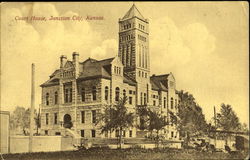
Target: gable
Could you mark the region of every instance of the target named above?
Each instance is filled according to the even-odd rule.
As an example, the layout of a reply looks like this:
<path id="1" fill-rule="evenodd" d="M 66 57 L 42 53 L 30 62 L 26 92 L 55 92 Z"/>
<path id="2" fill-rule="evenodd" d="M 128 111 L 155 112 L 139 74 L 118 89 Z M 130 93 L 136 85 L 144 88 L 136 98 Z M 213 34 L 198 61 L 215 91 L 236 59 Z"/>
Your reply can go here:
<path id="1" fill-rule="evenodd" d="M 74 66 L 72 62 L 71 61 L 67 61 L 65 65 L 64 64 L 64 68 L 74 68 Z"/>
<path id="2" fill-rule="evenodd" d="M 123 65 L 119 57 L 117 56 L 112 60 L 111 64 L 117 66 L 123 67 Z"/>

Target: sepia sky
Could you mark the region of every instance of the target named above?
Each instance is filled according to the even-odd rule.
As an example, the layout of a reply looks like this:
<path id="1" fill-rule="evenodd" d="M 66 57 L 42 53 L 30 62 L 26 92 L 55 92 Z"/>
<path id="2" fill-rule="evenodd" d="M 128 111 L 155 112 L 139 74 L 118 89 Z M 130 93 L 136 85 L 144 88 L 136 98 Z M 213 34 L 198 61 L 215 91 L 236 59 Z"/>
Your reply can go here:
<path id="1" fill-rule="evenodd" d="M 213 105 L 218 111 L 221 103 L 231 104 L 241 121 L 248 123 L 249 119 L 249 38 L 249 20 L 249 7 L 247 2 L 135 2 L 137 7 L 144 17 L 149 20 L 150 38 L 151 74 L 173 73 L 177 82 L 177 89 L 187 91 L 195 97 L 196 101 L 202 108 L 207 120 L 210 121 L 213 114 Z M 112 57 L 118 55 L 118 19 L 123 17 L 134 2 L 86 2 L 38 3 L 26 2 L 28 3 L 1 3 L 1 110 L 11 111 L 17 106 L 30 107 L 31 77 L 31 63 L 35 63 L 36 67 L 36 109 L 41 102 L 41 89 L 39 85 L 48 79 L 50 74 L 59 67 L 59 58 L 63 53 L 71 60 L 73 51 L 79 52 L 81 62 L 89 57 L 100 59 Z M 71 16 L 76 15 L 84 17 L 91 16 L 103 16 L 105 20 L 63 21 L 36 21 L 28 22 L 15 20 L 16 16 L 22 17 L 27 15 L 42 16 Z"/>

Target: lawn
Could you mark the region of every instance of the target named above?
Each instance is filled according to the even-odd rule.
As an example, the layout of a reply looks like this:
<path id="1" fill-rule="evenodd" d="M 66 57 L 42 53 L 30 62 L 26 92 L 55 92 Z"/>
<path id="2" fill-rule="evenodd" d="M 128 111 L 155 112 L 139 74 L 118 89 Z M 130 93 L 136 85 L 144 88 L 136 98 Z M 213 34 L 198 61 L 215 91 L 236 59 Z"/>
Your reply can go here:
<path id="1" fill-rule="evenodd" d="M 205 152 L 199 152 L 194 150 L 174 149 L 126 149 L 118 150 L 120 149 L 97 148 L 92 148 L 88 150 L 76 151 L 52 152 L 47 153 L 43 152 L 37 153 L 15 154 L 6 154 L 2 156 L 6 160 L 43 160 L 47 159 L 52 160 L 126 160 L 145 160 L 178 159 L 220 159 L 218 160 L 225 159 L 246 159 L 248 153 L 236 153 L 232 154 L 220 152 L 211 153 Z"/>

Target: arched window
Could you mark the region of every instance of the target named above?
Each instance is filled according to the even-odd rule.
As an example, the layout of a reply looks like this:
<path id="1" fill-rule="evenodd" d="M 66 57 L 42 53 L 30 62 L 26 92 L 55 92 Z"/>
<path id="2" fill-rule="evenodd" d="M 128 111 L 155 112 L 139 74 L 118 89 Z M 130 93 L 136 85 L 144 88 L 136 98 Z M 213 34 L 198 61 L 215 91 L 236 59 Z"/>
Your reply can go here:
<path id="1" fill-rule="evenodd" d="M 146 105 L 147 101 L 146 93 L 144 93 L 144 105 Z"/>
<path id="2" fill-rule="evenodd" d="M 129 52 L 129 46 L 127 44 L 126 49 L 126 66 L 129 66 L 129 61 L 130 57 Z"/>
<path id="3" fill-rule="evenodd" d="M 130 61 L 130 66 L 132 66 L 132 58 L 133 48 L 133 44 L 131 42 L 130 48 L 130 52 L 131 56 Z"/>
<path id="4" fill-rule="evenodd" d="M 166 108 L 166 97 L 164 97 L 164 108 Z"/>
<path id="5" fill-rule="evenodd" d="M 139 67 L 141 67 L 141 45 L 139 45 Z"/>
<path id="6" fill-rule="evenodd" d="M 144 50 L 144 46 L 142 46 L 142 66 L 144 69 L 144 59 L 145 55 Z"/>
<path id="7" fill-rule="evenodd" d="M 142 106 L 143 104 L 143 93 L 141 93 L 141 98 L 140 96 L 141 104 Z"/>
<path id="8" fill-rule="evenodd" d="M 56 91 L 54 97 L 55 95 L 55 99 L 54 100 L 56 101 L 54 101 L 56 105 L 58 102 L 58 93 Z"/>
<path id="9" fill-rule="evenodd" d="M 85 88 L 82 88 L 81 91 L 81 96 L 82 102 L 85 102 Z"/>
<path id="10" fill-rule="evenodd" d="M 119 101 L 119 97 L 120 91 L 119 87 L 116 87 L 115 92 L 115 101 Z"/>
<path id="11" fill-rule="evenodd" d="M 106 86 L 105 89 L 105 100 L 108 100 L 108 95 L 109 89 L 108 91 L 108 86 Z"/>
<path id="12" fill-rule="evenodd" d="M 92 99 L 95 100 L 96 100 L 96 87 L 94 87 L 96 86 L 92 87 Z"/>
<path id="13" fill-rule="evenodd" d="M 123 97 L 126 97 L 126 90 L 124 88 L 123 93 Z"/>
<path id="14" fill-rule="evenodd" d="M 173 98 L 171 96 L 171 108 L 172 110 L 174 105 L 173 102 Z"/>
<path id="15" fill-rule="evenodd" d="M 46 105 L 49 105 L 49 93 L 46 93 Z"/>

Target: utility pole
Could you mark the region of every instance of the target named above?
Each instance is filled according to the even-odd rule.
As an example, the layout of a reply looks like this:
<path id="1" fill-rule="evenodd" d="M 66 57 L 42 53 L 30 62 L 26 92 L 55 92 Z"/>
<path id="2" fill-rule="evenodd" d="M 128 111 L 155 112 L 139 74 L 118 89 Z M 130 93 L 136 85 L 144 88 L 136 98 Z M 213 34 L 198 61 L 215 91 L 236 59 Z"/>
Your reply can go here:
<path id="1" fill-rule="evenodd" d="M 29 152 L 32 152 L 33 142 L 33 136 L 34 120 L 34 114 L 35 98 L 35 64 L 32 63 L 31 76 L 31 100 L 30 115 L 30 128 L 29 143 Z"/>

